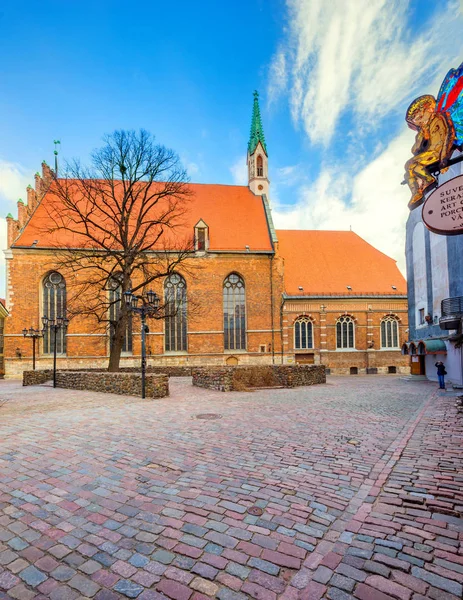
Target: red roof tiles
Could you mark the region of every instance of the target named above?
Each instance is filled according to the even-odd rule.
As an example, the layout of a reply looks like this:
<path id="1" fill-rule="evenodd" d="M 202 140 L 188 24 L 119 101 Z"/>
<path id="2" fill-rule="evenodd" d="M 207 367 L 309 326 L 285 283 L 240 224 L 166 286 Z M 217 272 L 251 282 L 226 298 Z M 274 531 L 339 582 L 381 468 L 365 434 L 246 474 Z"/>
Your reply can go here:
<path id="1" fill-rule="evenodd" d="M 201 219 L 209 226 L 209 250 L 240 250 L 244 252 L 247 246 L 253 251 L 272 251 L 271 243 L 262 198 L 253 194 L 247 187 L 210 184 L 189 184 L 192 194 L 191 201 L 186 202 L 186 212 L 181 218 L 182 224 L 175 229 L 175 239 L 193 238 L 194 225 Z M 37 240 L 36 248 L 57 247 L 83 247 L 88 246 L 84 237 L 75 236 L 72 242 L 66 230 L 50 233 L 50 211 L 59 206 L 60 200 L 53 192 L 53 183 L 13 246 L 29 247 Z M 105 218 L 102 211 L 101 220 Z"/>
<path id="2" fill-rule="evenodd" d="M 348 231 L 278 230 L 277 230 L 280 254 L 284 257 L 284 269 L 285 291 L 290 295 L 389 295 L 405 295 L 407 291 L 406 281 L 400 272 L 395 261 L 372 246 L 355 233 Z"/>

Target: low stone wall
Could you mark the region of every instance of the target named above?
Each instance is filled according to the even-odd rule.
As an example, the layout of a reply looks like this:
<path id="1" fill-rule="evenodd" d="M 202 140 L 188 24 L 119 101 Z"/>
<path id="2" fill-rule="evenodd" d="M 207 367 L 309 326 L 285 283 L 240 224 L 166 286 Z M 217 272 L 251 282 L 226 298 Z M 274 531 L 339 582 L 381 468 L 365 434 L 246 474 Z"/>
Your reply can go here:
<path id="1" fill-rule="evenodd" d="M 200 367 L 192 369 L 193 385 L 204 388 L 227 392 L 228 391 L 233 391 L 233 369 L 236 367 Z"/>
<path id="2" fill-rule="evenodd" d="M 45 383 L 53 378 L 53 369 L 46 369 L 44 370 L 39 370 L 23 371 L 23 386 L 38 385 Z"/>
<path id="3" fill-rule="evenodd" d="M 222 391 L 235 391 L 263 387 L 283 387 L 288 388 L 326 383 L 325 367 L 321 365 L 272 365 L 268 366 L 240 366 L 208 367 L 192 368 L 193 384 L 200 387 Z"/>
<path id="4" fill-rule="evenodd" d="M 56 387 L 61 388 L 111 393 L 129 396 L 141 396 L 141 373 L 119 372 L 113 373 L 98 370 L 88 371 L 63 371 L 56 372 Z M 147 398 L 161 398 L 169 395 L 168 375 L 161 373 L 147 373 L 145 379 L 145 394 Z M 43 384 L 53 378 L 53 370 L 23 371 L 23 386 Z"/>
<path id="5" fill-rule="evenodd" d="M 71 389 L 96 391 L 131 396 L 141 396 L 141 374 L 117 372 L 118 373 L 102 372 L 62 371 L 57 372 L 57 387 Z M 145 389 L 147 398 L 161 398 L 169 395 L 168 376 L 164 374 L 154 374 L 148 373 L 145 378 Z"/>
<path id="6" fill-rule="evenodd" d="M 271 367 L 277 382 L 278 381 L 280 386 L 287 387 L 307 386 L 326 383 L 326 374 L 324 365 L 275 365 Z"/>

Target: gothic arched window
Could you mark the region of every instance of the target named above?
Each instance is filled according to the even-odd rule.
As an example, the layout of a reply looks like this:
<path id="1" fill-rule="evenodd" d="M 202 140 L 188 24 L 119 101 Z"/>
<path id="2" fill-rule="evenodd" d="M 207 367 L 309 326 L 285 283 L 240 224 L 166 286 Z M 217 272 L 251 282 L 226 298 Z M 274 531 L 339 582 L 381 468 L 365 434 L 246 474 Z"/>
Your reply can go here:
<path id="1" fill-rule="evenodd" d="M 257 176 L 262 177 L 263 175 L 263 160 L 261 155 L 259 155 L 258 154 L 256 163 L 257 169 Z"/>
<path id="2" fill-rule="evenodd" d="M 224 332 L 224 348 L 227 350 L 246 350 L 246 312 L 245 285 L 243 280 L 237 273 L 232 273 L 224 280 L 223 289 Z"/>
<path id="3" fill-rule="evenodd" d="M 176 273 L 174 273 L 165 280 L 164 287 L 166 313 L 165 322 L 165 352 L 174 352 L 187 351 L 187 306 L 186 283 L 183 277 Z"/>
<path id="4" fill-rule="evenodd" d="M 393 348 L 395 349 L 399 347 L 399 326 L 397 318 L 391 315 L 388 315 L 382 319 L 381 324 L 381 348 Z"/>
<path id="5" fill-rule="evenodd" d="M 338 349 L 350 349 L 355 347 L 354 325 L 354 321 L 351 317 L 346 315 L 339 318 L 336 324 L 336 345 Z"/>
<path id="6" fill-rule="evenodd" d="M 48 274 L 43 281 L 43 315 L 52 321 L 59 317 L 66 317 L 66 284 L 63 276 L 59 273 L 54 271 Z M 47 328 L 45 331 L 43 339 L 43 354 L 54 354 L 54 334 Z M 66 331 L 64 327 L 56 331 L 56 353 L 61 354 L 66 354 Z"/>
<path id="7" fill-rule="evenodd" d="M 110 341 L 111 349 L 114 343 L 116 322 L 118 321 L 121 307 L 122 295 L 122 287 L 118 276 L 116 275 L 111 280 L 109 286 L 109 309 L 110 331 Z M 132 353 L 133 348 L 132 343 L 132 317 L 130 313 L 128 313 L 122 348 L 122 353 Z"/>
<path id="8" fill-rule="evenodd" d="M 313 349 L 313 328 L 312 321 L 307 317 L 299 317 L 294 324 L 294 349 Z"/>

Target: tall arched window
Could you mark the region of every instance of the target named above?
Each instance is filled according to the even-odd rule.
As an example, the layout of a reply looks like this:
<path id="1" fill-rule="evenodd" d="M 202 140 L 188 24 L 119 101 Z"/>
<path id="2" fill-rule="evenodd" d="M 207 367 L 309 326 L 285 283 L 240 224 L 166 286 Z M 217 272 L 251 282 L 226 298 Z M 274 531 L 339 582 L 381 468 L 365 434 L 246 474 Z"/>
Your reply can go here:
<path id="1" fill-rule="evenodd" d="M 257 165 L 256 163 L 257 169 L 257 176 L 262 177 L 263 175 L 263 160 L 261 155 L 258 155 L 257 158 Z"/>
<path id="2" fill-rule="evenodd" d="M 111 280 L 109 287 L 109 308 L 110 330 L 110 344 L 112 349 L 114 342 L 116 324 L 120 314 L 122 295 L 122 288 L 118 277 L 114 276 Z M 130 313 L 128 314 L 122 349 L 122 353 L 132 353 L 133 348 L 132 343 L 132 317 Z"/>
<path id="3" fill-rule="evenodd" d="M 313 328 L 312 321 L 307 317 L 299 317 L 294 324 L 294 345 L 295 349 L 313 349 Z"/>
<path id="4" fill-rule="evenodd" d="M 187 308 L 186 283 L 183 277 L 176 273 L 174 273 L 165 280 L 164 288 L 166 312 L 165 323 L 165 352 L 178 352 L 187 350 Z"/>
<path id="5" fill-rule="evenodd" d="M 232 273 L 224 280 L 223 289 L 224 330 L 224 348 L 227 350 L 246 350 L 246 312 L 245 285 L 243 280 L 237 273 Z"/>
<path id="6" fill-rule="evenodd" d="M 349 316 L 346 315 L 339 318 L 336 324 L 336 344 L 338 349 L 349 349 L 355 347 L 354 324 L 353 319 Z"/>
<path id="7" fill-rule="evenodd" d="M 391 315 L 388 315 L 382 319 L 381 324 L 381 347 L 384 348 L 395 348 L 395 349 L 399 347 L 399 326 L 397 318 Z"/>
<path id="8" fill-rule="evenodd" d="M 57 272 L 52 272 L 47 275 L 43 281 L 43 315 L 50 320 L 66 316 L 66 284 L 62 275 Z M 50 333 L 50 329 L 46 329 L 43 338 L 43 354 L 50 354 L 54 353 L 54 334 Z M 58 354 L 66 354 L 66 332 L 64 327 L 57 331 L 56 338 L 56 350 Z"/>

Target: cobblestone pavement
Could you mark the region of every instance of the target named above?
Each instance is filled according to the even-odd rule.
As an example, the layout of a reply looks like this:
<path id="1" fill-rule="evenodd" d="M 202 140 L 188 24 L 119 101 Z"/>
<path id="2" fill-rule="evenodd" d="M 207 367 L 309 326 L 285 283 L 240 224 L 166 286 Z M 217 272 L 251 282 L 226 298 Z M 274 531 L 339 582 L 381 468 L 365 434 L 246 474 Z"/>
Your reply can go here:
<path id="1" fill-rule="evenodd" d="M 457 417 L 453 398 L 439 395 L 432 383 L 409 383 L 395 376 L 331 378 L 327 385 L 295 389 L 226 394 L 193 388 L 187 380 L 171 380 L 171 398 L 152 401 L 38 386 L 23 389 L 17 382 L 0 382 L 0 597 L 22 600 L 92 598 L 99 600 L 122 598 L 192 600 L 244 600 L 292 600 L 345 599 L 454 600 L 463 596 L 463 519 L 463 417 Z"/>

